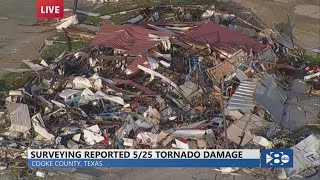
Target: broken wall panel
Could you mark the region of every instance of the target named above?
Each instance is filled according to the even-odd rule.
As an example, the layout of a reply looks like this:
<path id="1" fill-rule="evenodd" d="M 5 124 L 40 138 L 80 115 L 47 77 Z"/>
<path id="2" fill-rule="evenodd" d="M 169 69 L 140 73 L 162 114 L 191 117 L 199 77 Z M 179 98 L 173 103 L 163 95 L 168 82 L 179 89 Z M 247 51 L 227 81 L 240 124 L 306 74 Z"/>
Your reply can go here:
<path id="1" fill-rule="evenodd" d="M 254 135 L 251 130 L 261 130 L 264 128 L 268 128 L 270 127 L 275 123 L 269 122 L 254 114 L 248 113 L 244 114 L 241 118 L 237 120 L 227 128 L 228 139 L 232 141 L 241 146 L 245 146 L 247 143 L 251 141 L 254 136 Z"/>
<path id="2" fill-rule="evenodd" d="M 22 132 L 23 133 L 30 130 L 31 128 L 31 122 L 30 118 L 29 109 L 27 105 L 26 104 L 14 103 L 9 103 L 7 106 L 8 109 L 11 122 L 10 131 Z"/>
<path id="3" fill-rule="evenodd" d="M 225 61 L 211 68 L 206 70 L 208 74 L 211 78 L 217 82 L 220 82 L 222 78 L 226 76 L 231 74 L 234 70 L 235 69 L 234 66 L 227 61 Z"/>

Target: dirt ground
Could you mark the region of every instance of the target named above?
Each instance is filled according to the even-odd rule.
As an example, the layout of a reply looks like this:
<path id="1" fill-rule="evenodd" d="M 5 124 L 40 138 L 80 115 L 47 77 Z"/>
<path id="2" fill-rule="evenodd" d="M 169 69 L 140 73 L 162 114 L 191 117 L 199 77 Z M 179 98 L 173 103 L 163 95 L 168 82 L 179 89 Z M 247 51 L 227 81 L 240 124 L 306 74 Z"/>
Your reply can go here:
<path id="1" fill-rule="evenodd" d="M 38 51 L 42 43 L 45 39 L 54 35 L 53 31 L 42 32 L 46 30 L 53 28 L 51 27 L 29 26 L 36 23 L 36 0 L 0 0 L 0 75 L 4 73 L 4 68 L 9 68 L 20 67 L 22 60 L 27 59 L 31 59 L 35 58 L 39 56 Z M 83 10 L 90 10 L 96 6 L 91 3 L 85 4 L 83 0 L 79 0 L 79 7 Z M 73 8 L 73 0 L 65 0 L 65 8 Z"/>
<path id="2" fill-rule="evenodd" d="M 236 2 L 241 5 L 251 10 L 255 14 L 268 26 L 272 26 L 278 23 L 287 21 L 287 15 L 289 15 L 291 21 L 294 26 L 293 32 L 295 36 L 299 43 L 303 47 L 310 52 L 314 49 L 320 47 L 320 0 L 230 0 Z"/>

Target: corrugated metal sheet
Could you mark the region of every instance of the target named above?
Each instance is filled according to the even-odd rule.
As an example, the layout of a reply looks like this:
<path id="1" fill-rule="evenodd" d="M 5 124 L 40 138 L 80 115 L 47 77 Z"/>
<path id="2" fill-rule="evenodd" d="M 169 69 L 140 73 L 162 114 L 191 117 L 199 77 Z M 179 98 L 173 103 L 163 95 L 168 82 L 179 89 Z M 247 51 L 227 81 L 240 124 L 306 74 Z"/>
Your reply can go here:
<path id="1" fill-rule="evenodd" d="M 138 70 L 137 66 L 140 65 L 146 66 L 149 62 L 146 57 L 149 53 L 147 52 L 162 42 L 149 37 L 151 35 L 155 35 L 161 37 L 169 37 L 173 36 L 170 33 L 162 32 L 145 28 L 135 25 L 130 25 L 128 24 L 122 25 L 104 24 L 100 29 L 91 43 L 91 46 L 103 46 L 112 48 L 125 50 L 125 53 L 129 54 L 132 56 L 138 56 L 127 66 L 131 74 Z"/>
<path id="2" fill-rule="evenodd" d="M 209 43 L 213 47 L 224 50 L 230 53 L 232 53 L 240 49 L 249 50 L 251 47 L 254 51 L 259 52 L 266 47 L 264 45 L 259 43 L 253 39 L 242 35 L 238 32 L 232 31 L 225 27 L 214 23 L 209 21 L 210 22 L 204 22 L 196 27 L 190 29 L 185 32 L 184 35 L 180 36 L 180 39 L 193 43 L 204 45 Z"/>
<path id="3" fill-rule="evenodd" d="M 280 33 L 276 31 L 275 34 L 276 38 L 275 36 L 276 42 L 277 42 L 287 47 L 287 48 L 294 49 L 294 45 L 291 38 L 290 37 L 290 36 L 284 34 L 280 34 Z"/>
<path id="4" fill-rule="evenodd" d="M 317 161 L 311 157 L 308 157 L 311 159 L 309 160 L 304 156 L 307 154 L 313 153 L 314 155 L 312 156 L 318 156 L 314 158 L 318 158 L 320 155 L 320 135 L 318 134 L 312 134 L 303 140 L 299 143 L 292 147 L 294 154 L 293 168 L 290 168 L 286 169 L 286 172 L 289 177 L 292 177 L 292 175 L 297 174 L 311 167 L 312 167 L 316 166 L 314 164 L 309 161 L 312 160 Z"/>
<path id="5" fill-rule="evenodd" d="M 233 94 L 228 102 L 227 110 L 240 110 L 243 112 L 251 112 L 256 105 L 256 104 L 254 100 L 254 92 L 259 82 L 255 82 L 249 79 L 245 80 L 239 85 L 239 86 L 234 94 Z"/>
<path id="6" fill-rule="evenodd" d="M 285 112 L 285 113 L 282 119 L 281 125 L 289 129 L 298 129 L 315 120 L 320 112 L 319 104 L 320 100 L 319 97 L 315 96 L 309 96 L 307 93 L 309 89 L 309 86 L 301 82 L 297 79 L 295 80 L 294 80 L 292 84 L 291 89 L 288 93 L 288 100 L 286 101 Z"/>
<path id="7" fill-rule="evenodd" d="M 155 46 L 159 43 L 159 41 L 155 41 L 150 38 L 149 34 L 160 36 L 171 37 L 171 34 L 154 30 L 148 29 L 134 25 L 122 25 L 104 24 L 100 29 L 91 43 L 91 46 L 95 46 L 100 45 L 107 47 L 121 49 L 126 50 L 126 53 L 129 53 L 131 55 L 142 55 L 150 49 Z"/>
<path id="8" fill-rule="evenodd" d="M 263 50 L 255 55 L 255 58 L 260 61 L 265 62 L 276 63 L 276 62 L 278 59 L 277 55 L 276 55 L 272 49 L 272 48 L 269 47 L 264 49 Z"/>
<path id="9" fill-rule="evenodd" d="M 252 111 L 254 107 L 258 104 L 269 112 L 275 120 L 280 124 L 284 113 L 285 103 L 287 99 L 287 93 L 277 85 L 275 80 L 276 76 L 265 73 L 262 78 L 260 82 L 255 82 L 251 80 L 244 80 L 239 86 L 235 94 L 233 94 L 228 103 L 227 110 L 240 110 L 244 112 L 248 112 Z"/>
<path id="10" fill-rule="evenodd" d="M 142 65 L 146 67 L 149 67 L 146 65 L 149 65 L 149 62 L 147 58 L 145 57 L 136 57 L 129 65 L 127 69 L 129 69 L 131 72 L 132 73 L 136 72 L 138 69 L 138 65 Z"/>
<path id="11" fill-rule="evenodd" d="M 262 83 L 257 85 L 256 89 L 254 94 L 255 100 L 258 104 L 268 111 L 278 123 L 281 123 L 282 117 L 284 113 L 285 103 L 287 99 L 287 93 L 277 85 L 276 80 L 275 81 L 276 76 L 273 74 L 271 75 L 267 73 L 265 73 L 262 78 L 261 82 Z"/>

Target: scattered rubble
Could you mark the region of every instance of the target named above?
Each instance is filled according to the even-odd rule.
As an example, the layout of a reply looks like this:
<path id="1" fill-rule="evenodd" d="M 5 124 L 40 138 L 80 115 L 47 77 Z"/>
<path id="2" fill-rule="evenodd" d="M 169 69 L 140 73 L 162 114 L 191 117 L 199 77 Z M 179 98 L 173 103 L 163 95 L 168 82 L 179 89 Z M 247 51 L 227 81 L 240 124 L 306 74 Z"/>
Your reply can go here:
<path id="1" fill-rule="evenodd" d="M 150 9 L 145 9 L 124 24 L 118 25 L 107 23 L 99 27 L 89 27 L 78 23 L 77 14 L 66 18 L 55 28 L 59 30 L 76 30 L 91 29 L 93 39 L 89 47 L 78 52 L 65 52 L 53 61 L 43 60 L 39 63 L 29 60 L 23 62 L 31 69 L 7 69 L 13 72 L 26 73 L 20 89 L 10 91 L 8 95 L 0 97 L 5 103 L 1 109 L 0 124 L 4 129 L 0 141 L 0 159 L 12 159 L 22 158 L 25 148 L 121 148 L 176 148 L 180 149 L 227 148 L 273 148 L 292 147 L 295 151 L 296 161 L 293 169 L 285 171 L 286 178 L 299 173 L 307 168 L 319 166 L 319 141 L 319 135 L 313 134 L 299 142 L 293 139 L 285 145 L 285 134 L 290 134 L 318 118 L 319 112 L 319 73 L 317 67 L 306 65 L 302 59 L 304 50 L 293 42 L 289 36 L 279 32 L 275 29 L 260 29 L 231 14 L 216 12 L 213 8 L 207 9 L 164 7 L 157 7 Z M 174 19 L 164 18 L 166 8 L 177 10 Z M 36 171 L 37 177 L 45 177 L 47 173 Z M 233 172 L 239 169 L 221 169 L 220 172 Z M 277 177 L 276 170 L 263 172 Z M 254 169 L 242 171 L 252 173 Z M 307 69 L 299 68 L 304 65 Z M 93 16 L 99 15 L 84 13 Z M 1 169 L 7 165 L 1 165 Z"/>

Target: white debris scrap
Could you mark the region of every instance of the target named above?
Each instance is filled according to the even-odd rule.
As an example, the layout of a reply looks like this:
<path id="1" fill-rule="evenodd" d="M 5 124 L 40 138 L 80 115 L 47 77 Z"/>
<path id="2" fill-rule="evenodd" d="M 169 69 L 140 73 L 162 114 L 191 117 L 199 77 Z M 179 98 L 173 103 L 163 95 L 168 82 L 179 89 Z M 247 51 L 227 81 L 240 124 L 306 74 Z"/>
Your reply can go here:
<path id="1" fill-rule="evenodd" d="M 172 137 L 181 137 L 189 139 L 192 139 L 203 138 L 207 131 L 208 130 L 203 130 L 191 129 L 188 129 L 184 130 L 176 130 L 172 135 Z"/>
<path id="2" fill-rule="evenodd" d="M 80 77 L 76 77 L 73 81 L 73 89 L 79 89 L 77 90 L 81 89 L 90 88 L 92 87 L 90 80 L 86 78 Z"/>
<path id="3" fill-rule="evenodd" d="M 173 149 L 174 148 L 183 149 L 189 149 L 189 145 L 188 144 L 181 141 L 177 139 L 175 139 L 175 144 L 172 144 Z"/>
<path id="4" fill-rule="evenodd" d="M 67 28 L 72 25 L 78 24 L 78 22 L 77 15 L 72 15 L 74 16 L 71 16 L 67 18 L 62 19 L 61 21 L 62 23 L 60 25 L 56 27 L 57 30 L 61 30 Z"/>
<path id="5" fill-rule="evenodd" d="M 156 146 L 157 139 L 158 135 L 156 134 L 154 134 L 150 132 L 142 132 L 144 133 L 139 133 L 137 136 L 137 138 L 141 140 L 141 143 L 146 144 L 150 144 L 152 146 Z"/>
<path id="6" fill-rule="evenodd" d="M 122 138 L 124 142 L 123 145 L 129 147 L 133 147 L 134 143 L 134 140 L 132 139 L 126 138 Z"/>
<path id="7" fill-rule="evenodd" d="M 148 61 L 149 59 L 150 68 L 153 70 L 157 69 L 159 66 L 159 64 L 157 60 L 151 57 L 147 57 Z"/>
<path id="8" fill-rule="evenodd" d="M 38 114 L 34 115 L 31 119 L 33 126 L 34 131 L 41 135 L 42 137 L 47 138 L 45 139 L 52 141 L 50 140 L 54 139 L 54 135 L 53 135 L 49 133 L 48 132 L 45 128 L 45 126 L 42 118 L 39 112 Z"/>
<path id="9" fill-rule="evenodd" d="M 97 125 L 93 125 L 95 126 L 92 126 L 83 130 L 84 135 L 84 139 L 87 144 L 89 145 L 93 145 L 97 143 L 101 142 L 105 139 L 104 138 L 102 135 L 102 131 L 101 133 L 99 126 Z"/>
<path id="10" fill-rule="evenodd" d="M 274 147 L 273 143 L 265 138 L 261 136 L 257 136 L 253 137 L 252 141 L 254 142 L 252 143 L 258 144 L 268 149 L 270 149 Z"/>
<path id="11" fill-rule="evenodd" d="M 26 104 L 14 103 L 9 103 L 7 106 L 8 112 L 9 110 L 10 118 L 11 122 L 10 131 L 14 132 L 15 131 L 25 133 L 23 132 L 29 131 L 30 127 L 31 129 L 31 124 L 28 106 Z"/>
<path id="12" fill-rule="evenodd" d="M 101 15 L 97 13 L 95 13 L 89 12 L 80 10 L 76 10 L 77 13 L 83 14 L 89 16 L 97 17 Z M 64 9 L 64 12 L 73 12 L 73 9 Z"/>
<path id="13" fill-rule="evenodd" d="M 202 16 L 202 19 L 207 19 L 213 16 L 215 12 L 211 10 L 207 10 L 202 14 L 201 18 Z"/>
<path id="14" fill-rule="evenodd" d="M 146 119 L 148 122 L 154 124 L 152 125 L 156 125 L 160 123 L 160 114 L 157 109 L 153 108 L 150 105 L 149 107 L 143 114 Z"/>
<path id="15" fill-rule="evenodd" d="M 28 60 L 23 60 L 23 64 L 24 63 L 30 67 L 32 69 L 36 71 L 43 69 L 44 67 L 38 64 L 33 63 L 31 60 L 27 59 Z"/>

